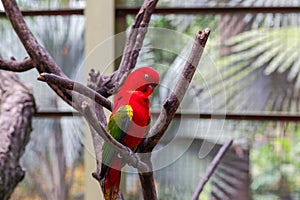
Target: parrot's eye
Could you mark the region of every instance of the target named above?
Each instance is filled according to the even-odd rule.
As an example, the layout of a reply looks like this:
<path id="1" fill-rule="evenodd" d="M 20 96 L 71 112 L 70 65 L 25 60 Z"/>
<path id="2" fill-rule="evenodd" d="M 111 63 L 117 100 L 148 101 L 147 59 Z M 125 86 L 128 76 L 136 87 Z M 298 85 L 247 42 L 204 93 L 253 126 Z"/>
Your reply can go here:
<path id="1" fill-rule="evenodd" d="M 145 79 L 148 80 L 149 80 L 149 75 L 147 74 L 145 74 Z"/>

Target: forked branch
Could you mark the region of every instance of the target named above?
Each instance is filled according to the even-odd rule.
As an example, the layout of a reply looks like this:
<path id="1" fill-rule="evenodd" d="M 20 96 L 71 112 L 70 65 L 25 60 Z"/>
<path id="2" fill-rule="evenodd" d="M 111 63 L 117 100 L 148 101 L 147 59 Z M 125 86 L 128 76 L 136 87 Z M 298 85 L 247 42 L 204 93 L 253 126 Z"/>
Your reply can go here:
<path id="1" fill-rule="evenodd" d="M 148 25 L 150 21 L 153 12 L 158 1 L 159 0 L 145 0 L 139 11 L 135 17 L 134 21 L 131 27 L 129 35 L 126 41 L 125 47 L 123 53 L 122 59 L 119 67 L 117 71 L 108 77 L 104 77 L 100 76 L 101 81 L 98 81 L 99 85 L 97 91 L 104 96 L 108 97 L 117 92 L 119 88 L 130 72 L 135 66 L 142 46 L 144 38 L 148 30 Z"/>
<path id="2" fill-rule="evenodd" d="M 55 74 L 64 77 L 66 77 L 61 69 L 55 62 L 48 52 L 39 44 L 37 40 L 32 33 L 25 22 L 23 17 L 15 0 L 1 0 L 4 8 L 5 8 L 5 12 L 24 47 L 30 57 L 32 63 L 39 72 L 40 73 L 46 72 Z M 57 86 L 50 84 L 49 86 L 67 103 L 72 106 L 76 109 L 80 109 L 80 106 L 76 105 L 72 105 L 72 92 L 57 87 Z"/>

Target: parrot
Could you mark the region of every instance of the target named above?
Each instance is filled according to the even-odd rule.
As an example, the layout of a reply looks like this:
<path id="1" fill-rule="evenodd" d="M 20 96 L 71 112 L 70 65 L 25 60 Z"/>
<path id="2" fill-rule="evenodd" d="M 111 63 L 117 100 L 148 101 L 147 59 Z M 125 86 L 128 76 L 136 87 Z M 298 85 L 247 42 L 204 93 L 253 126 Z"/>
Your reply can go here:
<path id="1" fill-rule="evenodd" d="M 143 67 L 137 69 L 130 73 L 115 96 L 112 112 L 108 120 L 107 131 L 118 141 L 135 153 L 142 142 L 148 131 L 151 119 L 151 115 L 149 106 L 150 102 L 149 97 L 152 93 L 155 87 L 159 84 L 160 78 L 159 73 L 151 67 Z M 102 188 L 105 200 L 114 200 L 118 197 L 120 180 L 121 178 L 121 169 L 123 165 L 121 156 L 107 143 L 105 141 L 102 147 L 102 166 L 100 175 L 100 179 L 103 181 Z"/>

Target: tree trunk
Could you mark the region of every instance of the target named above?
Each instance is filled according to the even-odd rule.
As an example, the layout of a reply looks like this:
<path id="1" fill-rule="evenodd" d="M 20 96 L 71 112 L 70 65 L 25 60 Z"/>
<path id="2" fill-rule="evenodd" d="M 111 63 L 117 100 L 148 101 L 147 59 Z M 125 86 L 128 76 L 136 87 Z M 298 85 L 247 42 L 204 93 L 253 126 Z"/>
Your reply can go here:
<path id="1" fill-rule="evenodd" d="M 31 124 L 32 116 L 36 110 L 34 99 L 31 92 L 20 80 L 14 73 L 0 70 L 0 199 L 9 199 L 9 198 L 17 184 L 23 179 L 25 173 L 19 164 L 19 158 L 24 154 L 25 147 L 28 142 L 31 130 L 32 130 Z"/>

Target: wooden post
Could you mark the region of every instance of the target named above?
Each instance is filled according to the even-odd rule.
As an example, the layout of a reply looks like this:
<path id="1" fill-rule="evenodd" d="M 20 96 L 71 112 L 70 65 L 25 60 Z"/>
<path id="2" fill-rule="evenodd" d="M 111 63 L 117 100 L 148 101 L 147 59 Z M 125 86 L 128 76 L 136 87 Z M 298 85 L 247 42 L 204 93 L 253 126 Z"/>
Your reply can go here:
<path id="1" fill-rule="evenodd" d="M 114 35 L 114 1 L 101 1 L 87 0 L 87 5 L 85 11 L 86 20 L 85 43 L 85 50 L 86 60 L 85 65 L 86 69 L 86 74 L 88 74 L 88 71 L 92 68 L 101 72 L 101 73 L 105 71 L 106 75 L 113 71 L 113 66 L 107 66 L 107 61 L 111 60 L 112 62 L 114 59 L 114 44 L 110 45 L 109 44 L 109 48 L 105 48 L 105 52 L 101 55 L 105 55 L 106 59 L 101 59 L 100 55 L 103 48 L 98 48 L 95 53 L 95 48 L 103 42 L 109 38 Z M 85 200 L 96 200 L 103 199 L 101 190 L 99 185 L 97 181 L 93 178 L 91 174 L 96 170 L 96 163 L 92 139 L 87 126 L 86 130 L 87 130 L 85 142 L 85 185 Z M 99 57 L 95 56 L 100 53 Z"/>

